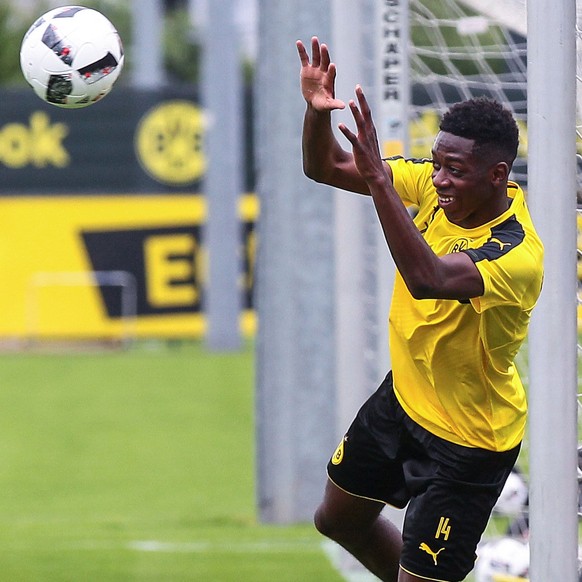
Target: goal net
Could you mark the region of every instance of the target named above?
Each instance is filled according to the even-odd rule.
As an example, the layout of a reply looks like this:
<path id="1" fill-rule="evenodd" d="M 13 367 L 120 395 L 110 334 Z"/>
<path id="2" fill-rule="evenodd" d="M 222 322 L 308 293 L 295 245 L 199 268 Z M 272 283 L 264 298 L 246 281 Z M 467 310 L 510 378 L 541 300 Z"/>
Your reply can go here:
<path id="1" fill-rule="evenodd" d="M 468 98 L 486 95 L 505 103 L 513 110 L 521 130 L 522 145 L 513 173 L 513 179 L 525 185 L 525 158 L 527 142 L 526 119 L 527 93 L 526 62 L 526 34 L 525 11 L 521 2 L 513 1 L 521 10 L 507 9 L 507 1 L 503 1 L 503 21 L 494 19 L 497 13 L 495 6 L 502 7 L 502 2 L 493 2 L 444 0 L 440 2 L 425 0 L 410 0 L 410 80 L 412 87 L 412 108 L 410 124 L 410 152 L 412 156 L 424 157 L 430 149 L 439 117 L 451 104 Z M 477 11 L 482 3 L 488 11 Z"/>

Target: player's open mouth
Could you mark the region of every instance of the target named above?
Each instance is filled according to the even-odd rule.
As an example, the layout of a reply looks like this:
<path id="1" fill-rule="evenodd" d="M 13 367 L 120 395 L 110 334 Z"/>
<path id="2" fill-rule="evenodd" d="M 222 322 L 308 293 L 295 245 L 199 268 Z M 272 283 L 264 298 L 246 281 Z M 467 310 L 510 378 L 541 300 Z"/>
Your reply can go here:
<path id="1" fill-rule="evenodd" d="M 438 197 L 438 201 L 440 206 L 447 205 L 453 202 L 455 198 L 446 196 L 439 195 Z"/>

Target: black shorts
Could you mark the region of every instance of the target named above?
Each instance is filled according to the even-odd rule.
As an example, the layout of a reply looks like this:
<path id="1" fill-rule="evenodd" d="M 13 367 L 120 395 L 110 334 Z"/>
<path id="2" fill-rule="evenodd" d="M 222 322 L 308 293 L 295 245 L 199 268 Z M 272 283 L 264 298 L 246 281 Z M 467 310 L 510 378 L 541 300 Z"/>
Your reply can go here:
<path id="1" fill-rule="evenodd" d="M 328 465 L 328 477 L 340 488 L 353 495 L 383 502 L 402 509 L 408 503 L 403 530 L 403 548 L 401 556 L 401 567 L 414 575 L 428 579 L 455 582 L 464 579 L 474 566 L 477 546 L 501 490 L 517 459 L 519 446 L 509 451 L 497 452 L 458 445 L 437 437 L 417 424 L 405 413 L 394 394 L 390 373 L 377 391 L 363 405 Z"/>

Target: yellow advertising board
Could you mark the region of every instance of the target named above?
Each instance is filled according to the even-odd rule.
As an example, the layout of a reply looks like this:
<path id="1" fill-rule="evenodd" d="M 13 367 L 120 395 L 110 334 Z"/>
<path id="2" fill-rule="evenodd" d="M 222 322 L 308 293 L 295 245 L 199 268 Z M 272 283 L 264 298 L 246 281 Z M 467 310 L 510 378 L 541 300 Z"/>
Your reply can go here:
<path id="1" fill-rule="evenodd" d="M 207 216 L 206 202 L 202 195 L 164 195 L 142 196 L 108 196 L 24 197 L 0 198 L 0 267 L 4 275 L 0 291 L 0 302 L 3 307 L 0 319 L 0 336 L 14 338 L 120 338 L 124 337 L 199 338 L 206 332 L 203 305 L 206 254 L 201 235 L 202 226 Z M 241 293 L 248 295 L 241 317 L 241 331 L 247 335 L 254 333 L 255 321 L 249 298 L 253 278 L 254 252 L 254 223 L 258 214 L 258 201 L 252 194 L 240 198 L 239 211 L 242 225 L 240 242 L 244 266 L 241 276 Z"/>

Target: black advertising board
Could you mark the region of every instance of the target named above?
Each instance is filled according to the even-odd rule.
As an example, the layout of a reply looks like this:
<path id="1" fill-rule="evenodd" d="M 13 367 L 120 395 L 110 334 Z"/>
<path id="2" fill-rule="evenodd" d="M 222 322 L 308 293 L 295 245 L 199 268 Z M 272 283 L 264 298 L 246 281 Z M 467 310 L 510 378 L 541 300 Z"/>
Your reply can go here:
<path id="1" fill-rule="evenodd" d="M 140 91 L 123 87 L 118 87 L 102 100 L 88 107 L 79 109 L 64 109 L 45 103 L 29 90 L 6 90 L 1 93 L 0 124 L 0 195 L 27 195 L 155 193 L 190 193 L 199 191 L 206 164 L 204 156 L 204 116 L 194 90 L 189 88 L 158 91 Z"/>

